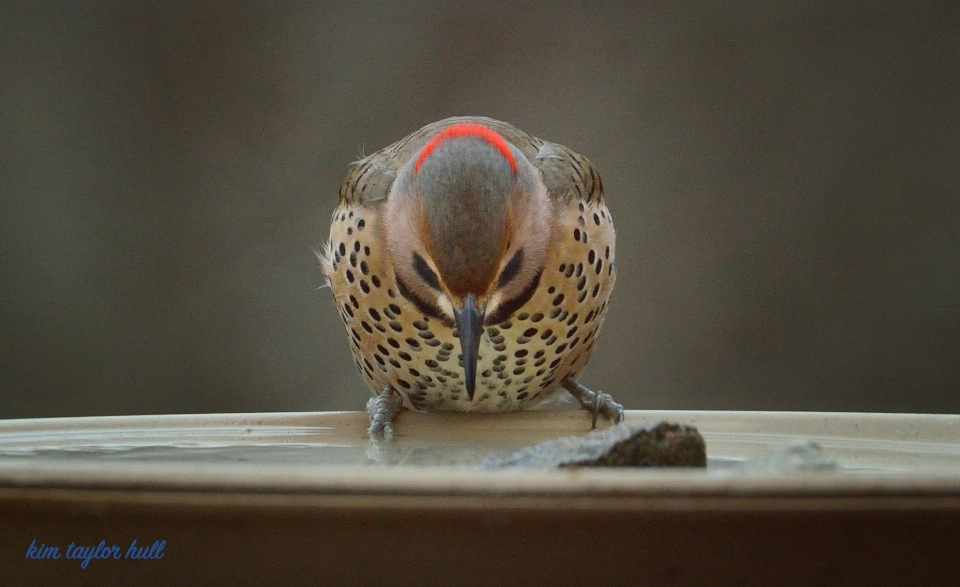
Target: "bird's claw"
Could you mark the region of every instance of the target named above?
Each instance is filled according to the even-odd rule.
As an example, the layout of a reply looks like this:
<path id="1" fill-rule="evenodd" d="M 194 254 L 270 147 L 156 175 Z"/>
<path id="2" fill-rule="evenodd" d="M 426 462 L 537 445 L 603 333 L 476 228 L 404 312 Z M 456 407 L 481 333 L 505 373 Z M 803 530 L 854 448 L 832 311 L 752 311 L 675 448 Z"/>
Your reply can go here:
<path id="1" fill-rule="evenodd" d="M 394 432 L 393 419 L 403 406 L 403 399 L 392 387 L 386 386 L 377 397 L 369 399 L 366 406 L 370 419 L 370 425 L 367 432 L 371 439 L 377 439 L 382 438 L 386 440 L 392 439 Z"/>
<path id="2" fill-rule="evenodd" d="M 624 420 L 624 409 L 622 405 L 613 400 L 612 396 L 599 390 L 595 392 L 587 388 L 575 380 L 569 379 L 563 383 L 563 387 L 569 391 L 578 401 L 583 408 L 592 412 L 592 429 L 596 429 L 597 420 L 601 414 L 618 424 Z"/>

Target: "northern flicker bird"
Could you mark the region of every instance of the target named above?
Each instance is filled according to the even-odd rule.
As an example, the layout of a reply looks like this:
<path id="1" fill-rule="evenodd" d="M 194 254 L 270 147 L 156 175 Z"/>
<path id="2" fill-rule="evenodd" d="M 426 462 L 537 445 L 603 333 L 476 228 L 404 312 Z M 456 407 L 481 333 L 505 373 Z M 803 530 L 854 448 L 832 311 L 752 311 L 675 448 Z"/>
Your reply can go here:
<path id="1" fill-rule="evenodd" d="M 457 117 L 438 121 L 355 163 L 342 184 L 328 243 L 320 258 L 347 332 L 356 366 L 375 396 L 368 401 L 371 437 L 393 435 L 393 418 L 400 409 L 499 412 L 529 408 L 563 387 L 592 412 L 620 422 L 624 409 L 607 394 L 590 391 L 576 380 L 593 351 L 615 280 L 615 232 L 597 171 L 586 158 L 561 145 L 537 139 L 504 122 L 482 117 Z"/>

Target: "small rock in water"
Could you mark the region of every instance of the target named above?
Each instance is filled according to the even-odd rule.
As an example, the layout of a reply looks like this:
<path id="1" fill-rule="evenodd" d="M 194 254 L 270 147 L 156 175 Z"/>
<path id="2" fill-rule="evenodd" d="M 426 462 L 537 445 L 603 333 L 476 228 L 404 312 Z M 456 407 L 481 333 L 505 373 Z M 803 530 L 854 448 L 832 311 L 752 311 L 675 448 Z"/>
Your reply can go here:
<path id="1" fill-rule="evenodd" d="M 706 467 L 706 449 L 704 440 L 695 427 L 673 423 L 661 422 L 638 425 L 624 423 L 583 436 L 562 437 L 524 448 L 503 458 L 492 457 L 485 460 L 479 467 L 486 469 L 509 467 L 542 468 L 619 466 L 624 467 Z"/>
<path id="2" fill-rule="evenodd" d="M 838 468 L 838 464 L 836 460 L 824 454 L 820 445 L 815 442 L 807 440 L 798 442 L 776 450 L 758 454 L 740 464 L 738 469 L 755 472 L 820 471 L 834 470 Z"/>

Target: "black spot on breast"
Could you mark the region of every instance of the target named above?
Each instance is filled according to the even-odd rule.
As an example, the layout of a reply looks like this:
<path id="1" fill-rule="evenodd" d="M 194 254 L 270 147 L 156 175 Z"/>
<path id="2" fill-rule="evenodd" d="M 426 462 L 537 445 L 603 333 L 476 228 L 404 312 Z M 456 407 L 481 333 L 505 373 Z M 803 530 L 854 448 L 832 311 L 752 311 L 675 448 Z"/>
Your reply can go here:
<path id="1" fill-rule="evenodd" d="M 349 261 L 351 266 L 356 267 L 357 265 L 357 256 L 356 252 L 351 252 L 349 257 Z"/>
<path id="2" fill-rule="evenodd" d="M 391 355 L 388 349 L 381 344 L 377 344 L 377 348 L 383 355 L 387 356 Z"/>
<path id="3" fill-rule="evenodd" d="M 401 315 L 401 307 L 396 304 L 391 304 L 387 307 L 397 316 Z"/>
<path id="4" fill-rule="evenodd" d="M 363 219 L 359 219 L 356 224 L 358 230 L 363 230 L 365 226 L 365 220 Z"/>
<path id="5" fill-rule="evenodd" d="M 395 339 L 391 337 L 388 337 L 387 340 L 388 344 L 393 347 L 399 350 L 400 346 L 399 342 Z"/>
<path id="6" fill-rule="evenodd" d="M 397 382 L 399 386 L 405 389 L 410 389 L 411 387 L 410 383 L 402 379 L 397 379 Z"/>
<path id="7" fill-rule="evenodd" d="M 596 213 L 594 213 L 593 218 L 594 221 L 597 226 L 601 225 L 600 224 L 600 216 Z"/>
<path id="8" fill-rule="evenodd" d="M 526 312 L 522 312 L 516 315 L 516 319 L 520 321 L 523 321 L 528 319 L 530 315 Z"/>
<path id="9" fill-rule="evenodd" d="M 369 314 L 374 320 L 379 322 L 382 319 L 380 313 L 374 308 L 369 308 L 368 312 Z"/>
<path id="10" fill-rule="evenodd" d="M 355 241 L 354 244 L 354 252 L 359 252 L 361 247 L 359 241 Z"/>
<path id="11" fill-rule="evenodd" d="M 559 294 L 558 294 L 553 298 L 552 303 L 555 306 L 560 306 L 562 303 L 564 299 L 565 295 L 561 293 Z"/>
<path id="12" fill-rule="evenodd" d="M 602 271 L 603 264 L 603 260 L 601 259 L 597 259 L 595 269 L 595 274 L 600 275 Z"/>
<path id="13" fill-rule="evenodd" d="M 586 285 L 586 278 L 585 276 L 581 276 L 578 281 L 577 287 L 579 288 L 577 289 L 583 291 Z"/>
<path id="14" fill-rule="evenodd" d="M 572 325 L 576 321 L 579 316 L 579 314 L 577 313 L 573 313 L 566 322 L 568 326 Z"/>
<path id="15" fill-rule="evenodd" d="M 341 242 L 339 245 L 338 250 L 340 255 L 342 256 L 346 254 L 346 250 L 345 243 Z"/>
<path id="16" fill-rule="evenodd" d="M 541 334 L 541 338 L 542 340 L 546 340 L 552 336 L 553 334 L 553 330 L 551 329 L 547 329 Z"/>
<path id="17" fill-rule="evenodd" d="M 503 351 L 507 348 L 505 343 L 497 343 L 499 344 L 494 344 L 494 349 L 499 352 L 499 351 Z"/>
<path id="18" fill-rule="evenodd" d="M 564 274 L 567 278 L 571 277 L 575 269 L 575 268 L 574 264 L 570 263 L 567 267 L 564 273 Z"/>
<path id="19" fill-rule="evenodd" d="M 344 313 L 348 315 L 351 318 L 355 315 L 352 308 L 346 303 L 343 304 L 343 309 Z"/>
<path id="20" fill-rule="evenodd" d="M 550 368 L 554 369 L 562 362 L 563 358 L 561 357 L 556 357 L 558 358 L 554 359 L 549 366 Z"/>
<path id="21" fill-rule="evenodd" d="M 374 276 L 371 276 L 371 282 L 374 287 L 379 288 L 381 287 L 381 282 L 380 278 L 376 275 L 372 275 Z"/>
<path id="22" fill-rule="evenodd" d="M 588 292 L 589 291 L 583 290 L 578 297 L 578 302 L 581 303 L 584 301 L 588 294 Z"/>
<path id="23" fill-rule="evenodd" d="M 366 261 L 360 261 L 360 270 L 363 275 L 368 275 L 369 273 L 369 267 Z"/>
<path id="24" fill-rule="evenodd" d="M 545 352 L 542 348 L 535 353 L 534 358 L 538 359 L 544 356 Z"/>
<path id="25" fill-rule="evenodd" d="M 402 332 L 402 327 L 399 322 L 393 320 L 389 322 L 389 325 L 391 329 L 397 332 Z"/>
<path id="26" fill-rule="evenodd" d="M 352 227 L 348 227 L 347 230 L 347 235 L 352 235 L 353 233 L 353 229 Z"/>
<path id="27" fill-rule="evenodd" d="M 598 282 L 594 287 L 592 293 L 592 297 L 595 298 L 598 296 L 600 288 L 600 284 Z"/>
<path id="28" fill-rule="evenodd" d="M 608 246 L 606 246 L 605 251 L 605 258 L 608 259 L 609 259 L 610 253 L 610 247 Z"/>
<path id="29" fill-rule="evenodd" d="M 559 266 L 559 272 L 563 273 L 566 269 L 566 264 L 564 263 Z"/>
<path id="30" fill-rule="evenodd" d="M 567 343 L 564 343 L 556 347 L 555 352 L 558 355 L 562 354 L 567 348 Z"/>
<path id="31" fill-rule="evenodd" d="M 583 203 L 582 202 L 578 204 L 579 211 L 582 213 L 585 211 L 585 207 Z"/>
<path id="32" fill-rule="evenodd" d="M 385 366 L 385 362 L 384 358 L 380 355 L 376 353 L 374 353 L 374 358 L 378 364 L 379 363 L 381 366 Z"/>
<path id="33" fill-rule="evenodd" d="M 421 347 L 419 341 L 414 338 L 410 337 L 409 337 L 405 339 L 405 341 L 409 346 L 416 349 L 420 349 Z"/>
<path id="34" fill-rule="evenodd" d="M 359 309 L 359 303 L 356 297 L 351 294 L 349 297 L 349 299 L 354 308 Z"/>
<path id="35" fill-rule="evenodd" d="M 595 251 L 591 249 L 588 254 L 588 263 L 592 265 L 595 261 L 596 256 Z"/>
<path id="36" fill-rule="evenodd" d="M 365 321 L 361 321 L 361 325 L 364 330 L 371 334 L 373 333 L 373 328 Z"/>
<path id="37" fill-rule="evenodd" d="M 397 354 L 399 358 L 405 361 L 412 361 L 412 358 L 410 354 L 404 351 L 401 351 L 397 353 Z"/>
<path id="38" fill-rule="evenodd" d="M 523 336 L 528 337 L 532 337 L 536 335 L 538 331 L 536 328 L 528 328 L 523 332 Z"/>
<path id="39" fill-rule="evenodd" d="M 370 250 L 369 246 L 365 246 L 363 247 L 364 251 L 364 254 L 367 256 L 371 255 L 370 254 Z"/>
<path id="40" fill-rule="evenodd" d="M 562 309 L 558 307 L 556 307 L 552 309 L 549 315 L 550 319 L 554 319 L 558 317 L 562 311 Z"/>
<path id="41" fill-rule="evenodd" d="M 521 366 L 514 369 L 513 372 L 514 375 L 520 375 L 524 373 L 525 372 L 525 368 Z"/>
<path id="42" fill-rule="evenodd" d="M 579 241 L 581 237 L 581 231 L 579 228 L 575 228 L 573 234 L 575 240 Z"/>
<path id="43" fill-rule="evenodd" d="M 361 279 L 359 283 L 359 285 L 364 294 L 369 294 L 370 290 L 370 288 L 366 281 Z"/>
<path id="44" fill-rule="evenodd" d="M 543 314 L 538 312 L 538 313 L 533 314 L 530 318 L 531 322 L 535 323 L 539 322 L 544 318 Z"/>
<path id="45" fill-rule="evenodd" d="M 582 263 L 578 263 L 576 267 L 576 269 L 575 273 L 578 277 L 582 275 L 583 271 L 583 265 Z"/>
<path id="46" fill-rule="evenodd" d="M 354 276 L 351 270 L 347 269 L 345 272 L 346 280 L 347 278 L 348 282 L 353 283 L 354 281 Z"/>
<path id="47" fill-rule="evenodd" d="M 399 362 L 396 359 L 392 358 L 388 358 L 388 362 L 394 367 L 399 369 L 401 366 Z"/>
<path id="48" fill-rule="evenodd" d="M 520 349 L 513 354 L 517 358 L 522 358 L 526 356 L 527 356 L 528 352 L 526 349 Z"/>
<path id="49" fill-rule="evenodd" d="M 419 330 L 426 330 L 429 328 L 427 323 L 425 321 L 421 320 L 417 320 L 413 322 L 414 329 L 415 328 Z"/>

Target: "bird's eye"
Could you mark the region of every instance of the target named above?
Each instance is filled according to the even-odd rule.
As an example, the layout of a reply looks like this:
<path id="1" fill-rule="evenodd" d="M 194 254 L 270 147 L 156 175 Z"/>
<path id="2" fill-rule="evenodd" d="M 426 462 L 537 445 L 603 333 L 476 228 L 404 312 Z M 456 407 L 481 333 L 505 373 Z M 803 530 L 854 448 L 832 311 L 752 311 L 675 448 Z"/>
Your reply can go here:
<path id="1" fill-rule="evenodd" d="M 414 252 L 413 255 L 413 266 L 418 275 L 431 287 L 437 291 L 441 291 L 441 288 L 437 274 L 433 271 L 422 257 L 418 253 Z"/>
<path id="2" fill-rule="evenodd" d="M 504 268 L 499 277 L 498 282 L 498 288 L 502 288 L 512 280 L 518 273 L 523 261 L 523 249 L 519 249 Z"/>

